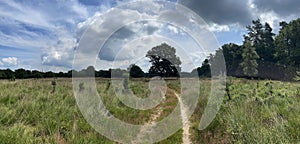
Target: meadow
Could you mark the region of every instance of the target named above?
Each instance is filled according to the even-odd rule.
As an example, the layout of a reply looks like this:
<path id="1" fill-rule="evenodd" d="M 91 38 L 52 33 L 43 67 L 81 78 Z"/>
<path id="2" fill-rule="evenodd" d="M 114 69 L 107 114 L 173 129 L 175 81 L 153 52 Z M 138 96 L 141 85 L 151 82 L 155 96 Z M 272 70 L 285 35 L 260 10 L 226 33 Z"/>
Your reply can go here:
<path id="1" fill-rule="evenodd" d="M 200 96 L 196 109 L 189 120 L 189 138 L 192 143 L 300 143 L 300 83 L 262 80 L 251 80 L 232 78 L 228 78 L 227 83 L 228 94 L 231 98 L 231 100 L 225 95 L 221 108 L 213 122 L 205 129 L 201 131 L 197 128 L 211 91 L 210 79 L 200 79 Z M 0 81 L 0 143 L 83 143 L 115 143 L 98 133 L 87 123 L 76 104 L 73 94 L 72 80 L 66 78 L 56 79 L 56 88 L 53 93 L 52 79 L 31 79 L 11 81 L 3 80 Z M 153 109 L 140 111 L 128 107 L 121 102 L 115 95 L 113 90 L 109 87 L 110 83 L 109 79 L 96 79 L 98 93 L 100 94 L 103 101 L 110 113 L 120 120 L 134 124 L 144 124 L 150 121 L 159 121 L 171 113 L 178 103 L 178 100 L 172 91 L 180 92 L 180 83 L 176 80 L 167 80 L 168 89 L 166 95 L 166 100 Z M 146 80 L 139 80 L 130 81 L 130 89 L 138 96 L 143 98 L 150 92 L 147 88 L 148 84 Z M 158 143 L 167 144 L 182 143 L 184 130 L 179 130 L 173 135 Z M 153 115 L 159 111 L 158 116 L 153 119 Z"/>

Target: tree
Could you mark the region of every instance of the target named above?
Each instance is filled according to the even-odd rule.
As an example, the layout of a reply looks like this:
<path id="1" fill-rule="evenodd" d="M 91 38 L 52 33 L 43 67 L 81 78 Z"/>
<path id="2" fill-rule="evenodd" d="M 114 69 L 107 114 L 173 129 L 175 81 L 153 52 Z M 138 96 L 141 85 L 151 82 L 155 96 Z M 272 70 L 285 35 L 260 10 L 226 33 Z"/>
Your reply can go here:
<path id="1" fill-rule="evenodd" d="M 16 70 L 15 69 L 15 74 L 16 78 L 21 79 L 27 78 L 27 74 L 25 69 L 21 68 Z"/>
<path id="2" fill-rule="evenodd" d="M 211 73 L 209 61 L 208 59 L 205 59 L 202 64 L 202 66 L 197 68 L 198 69 L 195 69 L 190 73 L 194 76 L 199 76 L 199 77 L 201 76 L 206 77 L 210 77 L 211 75 Z"/>
<path id="3" fill-rule="evenodd" d="M 93 77 L 95 76 L 95 70 L 94 66 L 88 66 L 86 70 L 86 76 Z"/>
<path id="4" fill-rule="evenodd" d="M 7 79 L 8 77 L 5 72 L 5 70 L 0 70 L 0 79 Z"/>
<path id="5" fill-rule="evenodd" d="M 242 46 L 236 45 L 238 44 L 230 43 L 222 46 L 221 50 L 217 50 L 216 53 L 224 52 L 223 53 L 225 59 L 226 65 L 226 67 L 227 75 L 231 75 L 232 76 L 236 75 L 236 71 L 241 67 L 239 66 L 243 59 L 242 54 L 243 51 Z"/>
<path id="6" fill-rule="evenodd" d="M 32 78 L 42 78 L 43 77 L 42 73 L 36 70 L 33 70 L 32 73 Z"/>
<path id="7" fill-rule="evenodd" d="M 250 41 L 248 42 L 252 42 L 250 43 L 257 48 L 261 46 L 261 43 L 263 31 L 263 26 L 260 21 L 260 19 L 256 19 L 258 20 L 253 20 L 252 23 L 253 25 L 251 26 L 249 25 L 246 27 L 248 31 L 248 35 L 244 35 L 245 40 Z"/>
<path id="8" fill-rule="evenodd" d="M 128 72 L 125 70 L 123 70 L 119 68 L 115 69 L 111 69 L 109 70 L 111 73 L 111 77 L 116 78 L 123 78 L 127 76 L 128 76 Z"/>
<path id="9" fill-rule="evenodd" d="M 250 42 L 251 42 L 251 44 L 255 49 L 260 58 L 259 61 L 268 61 L 270 62 L 274 60 L 274 48 L 275 50 L 274 42 L 274 38 L 272 38 L 276 35 L 272 32 L 272 29 L 270 25 L 268 23 L 262 24 L 261 23 L 260 19 L 252 21 L 253 26 L 247 26 L 248 34 L 246 35 L 244 35 L 244 39 Z"/>
<path id="10" fill-rule="evenodd" d="M 263 32 L 262 37 L 262 47 L 259 49 L 257 51 L 258 55 L 262 58 L 260 59 L 271 62 L 274 62 L 275 47 L 274 42 L 274 38 L 275 34 L 272 31 L 272 30 L 271 26 L 267 23 L 265 23 Z"/>
<path id="11" fill-rule="evenodd" d="M 10 69 L 6 69 L 5 72 L 6 77 L 9 79 L 11 79 L 14 75 L 12 70 Z"/>
<path id="12" fill-rule="evenodd" d="M 43 74 L 45 75 L 42 77 L 46 78 L 50 78 L 55 77 L 55 74 L 51 71 L 49 71 Z"/>
<path id="13" fill-rule="evenodd" d="M 128 70 L 129 70 L 130 77 L 137 78 L 144 77 L 145 74 L 144 73 L 140 67 L 134 64 L 130 65 L 130 66 Z"/>
<path id="14" fill-rule="evenodd" d="M 176 49 L 173 47 L 172 47 L 166 43 L 162 43 L 161 45 L 154 47 L 150 50 L 147 52 L 146 57 L 148 57 L 149 58 L 152 65 L 149 70 L 149 74 L 152 76 L 171 77 L 178 77 L 181 70 L 180 67 L 181 63 L 180 58 L 176 56 Z"/>
<path id="15" fill-rule="evenodd" d="M 276 57 L 279 63 L 285 66 L 287 66 L 287 65 L 295 67 L 300 68 L 300 60 L 299 62 L 300 56 L 300 19 L 296 19 L 298 20 L 291 21 L 288 25 L 286 22 L 281 22 L 280 25 L 282 26 L 277 37 L 276 36 L 275 41 L 276 49 L 275 47 L 276 53 Z"/>
<path id="16" fill-rule="evenodd" d="M 252 78 L 258 74 L 258 70 L 257 69 L 258 65 L 257 60 L 259 57 L 254 48 L 249 41 L 246 41 L 244 44 L 243 52 L 242 54 L 243 60 L 241 64 L 239 65 L 241 65 L 243 69 L 243 73 L 247 76 L 251 77 Z"/>

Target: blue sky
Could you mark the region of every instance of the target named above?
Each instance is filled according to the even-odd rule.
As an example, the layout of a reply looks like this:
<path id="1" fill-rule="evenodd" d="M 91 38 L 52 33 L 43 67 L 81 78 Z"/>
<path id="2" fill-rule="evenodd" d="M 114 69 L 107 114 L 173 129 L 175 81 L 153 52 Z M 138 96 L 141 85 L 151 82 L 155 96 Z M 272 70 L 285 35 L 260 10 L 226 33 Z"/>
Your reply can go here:
<path id="1" fill-rule="evenodd" d="M 54 1 L 40 0 L 33 0 L 29 1 L 19 0 L 2 0 L 0 3 L 0 69 L 4 69 L 8 68 L 13 69 L 21 68 L 48 71 L 66 71 L 71 69 L 75 51 L 85 30 L 97 19 L 103 19 L 103 24 L 107 27 L 114 23 L 113 17 L 125 20 L 132 11 L 128 11 L 110 16 L 105 15 L 110 9 L 132 2 L 132 0 L 71 0 L 67 1 L 59 0 Z M 207 53 L 196 52 L 197 45 L 189 35 L 178 27 L 157 22 L 137 22 L 132 24 L 128 24 L 113 34 L 100 52 L 95 69 L 106 69 L 110 67 L 120 67 L 125 68 L 130 63 L 138 63 L 145 71 L 149 65 L 148 61 L 143 57 L 148 49 L 162 42 L 167 42 L 177 46 L 177 51 L 182 54 L 182 59 L 187 62 L 182 66 L 184 71 L 189 71 L 195 66 L 200 66 Z M 278 23 L 283 20 L 289 21 L 298 17 L 300 10 L 300 3 L 296 0 L 277 1 L 269 0 L 245 0 L 241 1 L 227 0 L 212 0 L 208 1 L 200 0 L 172 0 L 172 2 L 183 5 L 197 13 L 208 24 L 207 28 L 215 35 L 220 45 L 231 42 L 241 44 L 243 39 L 242 36 L 245 32 L 245 26 L 251 24 L 251 20 L 259 18 L 264 22 L 270 23 L 276 33 L 279 30 Z M 158 4 L 153 4 L 154 8 L 150 10 L 155 13 L 155 7 L 160 8 Z M 120 55 L 120 51 L 123 55 L 116 61 L 115 57 Z M 137 15 L 145 16 L 137 11 L 136 11 Z M 151 14 L 147 17 L 155 18 Z M 134 46 L 141 49 L 130 48 Z M 194 63 L 193 67 L 188 64 Z M 214 46 L 213 50 L 219 46 Z M 143 44 L 148 41 L 147 45 Z"/>

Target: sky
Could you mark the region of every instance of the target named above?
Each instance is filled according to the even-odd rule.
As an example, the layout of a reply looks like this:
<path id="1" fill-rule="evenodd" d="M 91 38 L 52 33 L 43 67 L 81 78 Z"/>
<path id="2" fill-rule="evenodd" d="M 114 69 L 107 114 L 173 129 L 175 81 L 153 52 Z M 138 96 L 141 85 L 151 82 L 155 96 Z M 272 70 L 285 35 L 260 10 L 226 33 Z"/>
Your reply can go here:
<path id="1" fill-rule="evenodd" d="M 32 70 L 49 71 L 67 71 L 73 68 L 85 68 L 91 61 L 91 60 L 79 59 L 77 65 L 73 65 L 74 55 L 78 58 L 91 58 L 95 65 L 96 69 L 121 68 L 125 69 L 131 64 L 138 64 L 145 72 L 149 68 L 150 64 L 145 56 L 146 52 L 153 47 L 165 42 L 176 48 L 177 53 L 183 62 L 182 67 L 183 71 L 190 71 L 194 68 L 200 66 L 203 60 L 216 49 L 227 43 L 233 43 L 242 44 L 244 34 L 246 33 L 245 26 L 250 25 L 252 20 L 260 18 L 262 22 L 267 22 L 272 26 L 275 33 L 278 33 L 280 21 L 289 21 L 299 17 L 300 9 L 300 1 L 296 0 L 177 0 L 169 0 L 173 5 L 179 4 L 193 11 L 191 15 L 197 14 L 196 20 L 201 18 L 200 23 L 205 22 L 205 27 L 201 27 L 203 25 L 194 25 L 192 18 L 184 19 L 188 14 L 181 18 L 180 16 L 167 16 L 166 9 L 180 12 L 180 7 L 167 7 L 163 2 L 159 3 L 148 0 L 139 5 L 132 0 L 57 0 L 53 1 L 43 0 L 33 0 L 29 1 L 19 0 L 0 0 L 0 69 L 4 69 L 8 68 L 13 69 L 23 68 Z M 192 29 L 200 28 L 210 31 L 213 35 L 209 34 L 209 38 L 204 37 L 207 35 L 198 36 L 203 43 L 195 40 Z M 210 41 L 211 36 L 215 37 L 218 43 L 209 45 L 212 47 L 206 49 L 205 41 Z M 87 36 L 87 31 L 92 30 L 91 26 L 97 24 L 98 26 L 93 35 L 93 32 L 88 33 L 88 38 L 97 40 L 83 41 Z M 158 21 L 166 16 L 170 23 Z M 108 34 L 109 30 L 115 29 L 122 24 L 117 30 Z M 205 30 L 194 30 L 203 34 Z M 104 42 L 100 48 L 98 41 Z M 133 22 L 129 20 L 136 20 Z"/>

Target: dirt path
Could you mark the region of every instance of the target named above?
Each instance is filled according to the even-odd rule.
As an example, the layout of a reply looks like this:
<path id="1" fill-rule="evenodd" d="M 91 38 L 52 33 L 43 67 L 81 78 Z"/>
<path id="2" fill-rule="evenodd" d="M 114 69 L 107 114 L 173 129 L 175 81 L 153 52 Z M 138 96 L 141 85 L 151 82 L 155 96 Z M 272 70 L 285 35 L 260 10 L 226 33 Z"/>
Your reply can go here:
<path id="1" fill-rule="evenodd" d="M 144 127 L 141 128 L 140 131 L 135 140 L 132 141 L 132 144 L 135 144 L 144 143 L 143 141 L 144 137 L 146 134 L 151 132 L 153 124 L 154 124 L 157 119 L 161 116 L 163 110 L 161 107 L 159 108 L 152 114 L 151 114 L 150 119 L 146 124 L 145 122 Z"/>
<path id="2" fill-rule="evenodd" d="M 191 142 L 189 138 L 190 134 L 189 132 L 190 124 L 187 114 L 187 110 L 186 105 L 185 107 L 180 96 L 174 91 L 175 96 L 177 97 L 180 105 L 181 116 L 183 125 L 183 136 L 182 141 L 183 139 L 183 144 L 191 144 Z"/>
<path id="3" fill-rule="evenodd" d="M 180 96 L 173 90 L 172 90 L 174 94 L 177 98 L 180 106 L 181 120 L 182 118 L 183 128 L 183 136 L 182 138 L 183 142 L 181 143 L 186 144 L 191 144 L 191 142 L 189 138 L 190 134 L 189 132 L 190 124 L 189 120 L 188 119 L 187 113 L 187 109 L 184 105 Z M 135 140 L 132 141 L 133 144 L 142 143 L 143 143 L 143 138 L 147 132 L 148 133 L 152 131 L 151 127 L 155 122 L 161 115 L 163 111 L 164 110 L 160 107 L 150 116 L 150 120 L 146 123 L 145 123 L 144 127 L 141 128 L 140 131 L 139 135 L 137 136 Z M 162 102 L 165 102 L 165 98 L 164 101 Z"/>
<path id="4" fill-rule="evenodd" d="M 164 110 L 160 107 L 152 113 L 149 120 L 143 125 L 145 126 L 141 128 L 139 133 L 136 138 L 137 139 L 135 139 L 130 143 L 135 144 L 144 143 L 143 140 L 143 139 L 146 134 L 151 132 L 152 128 L 152 127 L 155 123 L 157 120 L 161 115 L 163 111 Z M 165 101 L 165 97 L 164 97 L 162 102 L 164 103 Z"/>

